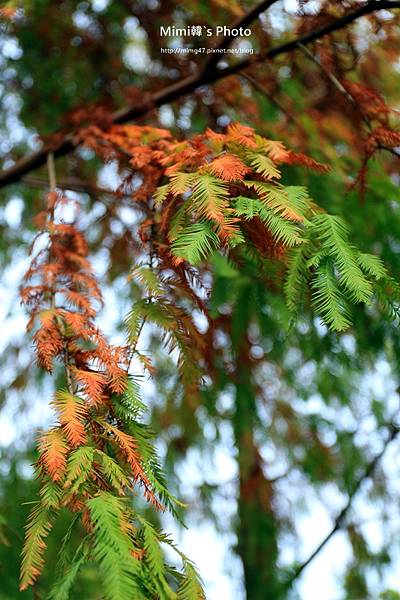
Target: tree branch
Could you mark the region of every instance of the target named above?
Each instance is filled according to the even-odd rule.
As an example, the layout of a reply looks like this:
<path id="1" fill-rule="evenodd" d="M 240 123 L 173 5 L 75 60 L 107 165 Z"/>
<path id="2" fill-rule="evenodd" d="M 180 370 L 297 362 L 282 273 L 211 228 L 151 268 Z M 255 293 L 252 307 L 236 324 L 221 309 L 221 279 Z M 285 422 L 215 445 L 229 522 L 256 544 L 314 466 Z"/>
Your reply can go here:
<path id="1" fill-rule="evenodd" d="M 141 117 L 164 104 L 172 102 L 188 94 L 193 92 L 201 86 L 213 83 L 226 77 L 239 72 L 254 64 L 264 60 L 271 60 L 280 55 L 297 50 L 300 43 L 304 46 L 345 27 L 361 17 L 377 11 L 400 8 L 400 0 L 374 0 L 363 5 L 354 11 L 328 24 L 291 41 L 234 64 L 229 67 L 220 70 L 216 68 L 201 71 L 198 75 L 190 76 L 167 87 L 153 94 L 148 102 L 140 105 L 128 106 L 122 108 L 111 115 L 111 122 L 115 124 L 121 124 Z M 36 168 L 42 167 L 46 163 L 48 151 L 52 151 L 55 158 L 67 155 L 79 145 L 74 139 L 72 135 L 67 135 L 56 147 L 47 145 L 37 152 L 19 161 L 14 165 L 0 174 L 0 188 L 19 181 L 22 177 Z"/>
<path id="2" fill-rule="evenodd" d="M 125 195 L 121 192 L 115 191 L 100 187 L 90 181 L 86 181 L 76 178 L 59 178 L 57 187 L 81 193 L 94 194 L 102 194 L 111 196 L 122 197 Z M 29 187 L 40 189 L 45 189 L 50 187 L 48 182 L 44 178 L 27 175 L 21 179 L 21 183 Z"/>
<path id="3" fill-rule="evenodd" d="M 235 23 L 230 26 L 230 30 L 234 29 L 238 29 L 241 27 L 245 27 L 254 21 L 259 16 L 279 0 L 264 0 L 250 10 L 243 16 L 238 19 Z M 221 42 L 214 47 L 217 52 L 210 55 L 206 61 L 202 70 L 204 72 L 207 70 L 213 69 L 217 64 L 221 58 L 219 51 L 228 48 L 233 40 L 235 39 L 235 36 L 229 35 L 223 38 Z"/>
<path id="4" fill-rule="evenodd" d="M 254 77 L 249 73 L 241 73 L 241 77 L 247 80 L 253 87 L 257 91 L 265 96 L 286 118 L 286 121 L 293 124 L 297 127 L 304 133 L 303 127 L 298 123 L 294 117 L 280 102 L 274 95 L 270 93 L 268 89 Z"/>
<path id="5" fill-rule="evenodd" d="M 353 96 L 344 87 L 334 74 L 327 69 L 317 57 L 313 55 L 308 48 L 299 42 L 299 47 L 304 53 L 307 56 L 317 65 L 330 81 L 333 85 L 360 114 L 364 122 L 371 133 L 373 131 L 373 127 L 369 119 L 363 111 Z M 380 144 L 378 148 L 389 152 L 398 158 L 400 158 L 400 153 L 396 149 Z"/>
<path id="6" fill-rule="evenodd" d="M 382 449 L 368 464 L 363 472 L 354 484 L 348 495 L 348 499 L 345 505 L 335 518 L 333 527 L 330 531 L 305 561 L 296 567 L 293 572 L 287 583 L 287 588 L 291 587 L 295 581 L 324 548 L 331 539 L 343 526 L 346 517 L 352 506 L 353 501 L 364 481 L 373 476 L 376 469 L 391 442 L 395 439 L 400 432 L 400 428 L 394 424 L 389 424 L 389 434 L 385 441 Z"/>
<path id="7" fill-rule="evenodd" d="M 251 58 L 246 59 L 218 72 L 224 76 L 228 76 L 263 60 L 271 60 L 279 55 L 294 51 L 298 48 L 300 43 L 305 46 L 331 33 L 344 28 L 360 18 L 377 11 L 400 8 L 400 0 L 371 0 L 359 8 L 328 24 L 286 43 L 261 53 Z"/>

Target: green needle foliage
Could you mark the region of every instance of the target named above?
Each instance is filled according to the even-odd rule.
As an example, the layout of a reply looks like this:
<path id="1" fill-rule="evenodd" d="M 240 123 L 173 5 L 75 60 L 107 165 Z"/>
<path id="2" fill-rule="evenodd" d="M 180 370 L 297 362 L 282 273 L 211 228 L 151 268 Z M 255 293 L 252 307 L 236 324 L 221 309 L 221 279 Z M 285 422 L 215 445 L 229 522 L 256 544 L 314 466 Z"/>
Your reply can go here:
<path id="1" fill-rule="evenodd" d="M 119 599 L 123 600 L 134 597 L 140 599 L 144 597 L 139 588 L 140 567 L 132 554 L 132 544 L 129 533 L 126 509 L 122 500 L 103 492 L 90 500 L 88 506 L 94 530 L 93 554 L 99 565 L 106 597 L 115 600 Z"/>
<path id="2" fill-rule="evenodd" d="M 198 265 L 203 260 L 210 255 L 217 246 L 218 242 L 218 237 L 212 230 L 210 226 L 207 222 L 201 222 L 185 227 L 182 233 L 176 237 L 173 243 L 173 250 L 176 256 L 184 259 L 194 265 Z"/>

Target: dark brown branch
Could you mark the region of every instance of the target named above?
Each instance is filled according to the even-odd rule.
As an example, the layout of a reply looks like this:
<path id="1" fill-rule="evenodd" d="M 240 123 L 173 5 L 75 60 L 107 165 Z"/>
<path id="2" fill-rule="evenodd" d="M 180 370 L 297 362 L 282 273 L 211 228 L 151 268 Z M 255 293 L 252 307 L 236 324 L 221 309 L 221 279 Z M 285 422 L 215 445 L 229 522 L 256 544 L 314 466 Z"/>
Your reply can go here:
<path id="1" fill-rule="evenodd" d="M 120 197 L 124 196 L 124 194 L 120 192 L 111 190 L 97 186 L 96 184 L 91 182 L 72 177 L 67 179 L 59 178 L 57 186 L 59 188 L 74 191 L 79 193 L 96 194 L 102 194 Z M 27 175 L 21 179 L 21 183 L 33 188 L 42 189 L 47 189 L 50 185 L 44 178 Z"/>
<path id="2" fill-rule="evenodd" d="M 390 444 L 397 436 L 400 432 L 400 428 L 394 424 L 390 424 L 389 429 L 389 434 L 384 443 L 382 450 L 370 461 L 361 475 L 355 482 L 348 495 L 348 499 L 345 505 L 335 518 L 333 527 L 330 531 L 305 561 L 296 567 L 287 583 L 287 587 L 290 588 L 294 582 L 317 556 L 337 532 L 343 528 L 346 517 L 352 506 L 353 501 L 360 489 L 363 483 L 374 475 L 376 469 Z"/>
<path id="3" fill-rule="evenodd" d="M 246 59 L 218 72 L 226 76 L 239 71 L 263 60 L 271 60 L 279 55 L 294 51 L 298 48 L 300 43 L 305 46 L 331 33 L 344 28 L 363 16 L 382 10 L 387 10 L 400 8 L 400 0 L 372 0 L 354 11 L 328 24 L 286 43 L 261 53 L 251 58 Z"/>
<path id="4" fill-rule="evenodd" d="M 306 45 L 345 27 L 361 17 L 380 10 L 400 8 L 400 0 L 375 0 L 365 4 L 356 10 L 328 24 L 289 42 L 261 53 L 254 57 L 240 61 L 224 69 L 211 69 L 194 76 L 190 76 L 167 87 L 153 94 L 149 102 L 138 106 L 127 106 L 115 112 L 111 117 L 111 122 L 117 124 L 124 123 L 142 117 L 161 105 L 172 102 L 194 91 L 204 85 L 213 83 L 230 75 L 235 74 L 250 66 L 263 60 L 271 60 L 280 55 L 297 50 L 299 44 Z M 36 168 L 43 166 L 46 162 L 48 152 L 52 151 L 55 158 L 65 156 L 77 147 L 78 143 L 74 142 L 73 136 L 66 136 L 58 146 L 50 148 L 46 146 L 37 152 L 19 161 L 14 165 L 0 174 L 0 188 L 19 181 L 22 177 Z"/>
<path id="5" fill-rule="evenodd" d="M 251 23 L 270 7 L 279 0 L 264 0 L 250 10 L 243 16 L 230 26 L 229 30 L 238 29 L 241 27 L 245 27 Z M 217 52 L 210 55 L 203 68 L 203 72 L 214 68 L 221 59 L 221 55 L 218 51 L 221 50 L 228 48 L 236 36 L 228 35 L 221 40 L 221 42 L 213 47 Z"/>

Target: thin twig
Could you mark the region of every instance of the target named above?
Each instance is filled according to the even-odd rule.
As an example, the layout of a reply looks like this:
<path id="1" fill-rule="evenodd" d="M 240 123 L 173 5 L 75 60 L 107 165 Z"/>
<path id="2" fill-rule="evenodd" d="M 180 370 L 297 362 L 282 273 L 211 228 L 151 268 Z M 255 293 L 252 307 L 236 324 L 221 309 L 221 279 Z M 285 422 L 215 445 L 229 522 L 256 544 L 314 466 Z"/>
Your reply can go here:
<path id="1" fill-rule="evenodd" d="M 319 67 L 331 82 L 346 99 L 352 104 L 356 107 L 358 107 L 357 103 L 353 96 L 346 89 L 336 77 L 333 73 L 328 70 L 318 57 L 313 54 L 303 43 L 299 42 L 298 45 L 299 49 L 313 62 Z M 370 125 L 369 121 L 365 120 L 367 124 Z"/>
<path id="2" fill-rule="evenodd" d="M 69 360 L 69 355 L 67 342 L 63 333 L 64 325 L 60 316 L 56 312 L 56 284 L 55 277 L 53 274 L 53 282 L 50 294 L 51 294 L 51 307 L 55 314 L 55 323 L 63 342 L 63 354 L 64 366 L 66 374 L 67 384 L 68 391 L 73 395 L 75 392 L 75 387 L 71 371 Z M 50 151 L 47 157 L 47 161 L 49 184 L 50 193 L 55 195 L 57 188 L 56 173 L 55 169 L 54 156 Z M 56 200 L 54 197 L 51 201 L 49 215 L 51 222 L 54 222 L 54 213 Z M 51 245 L 50 247 L 50 254 L 51 252 Z"/>
<path id="3" fill-rule="evenodd" d="M 370 132 L 374 131 L 370 120 L 361 108 L 354 97 L 341 83 L 332 72 L 328 70 L 318 58 L 303 44 L 299 42 L 298 46 L 302 52 L 316 64 L 322 71 L 334 86 L 359 113 Z M 398 158 L 400 158 L 400 153 L 393 148 L 380 144 L 378 148 L 389 152 Z"/>
<path id="4" fill-rule="evenodd" d="M 133 358 L 137 351 L 137 346 L 146 321 L 146 317 L 145 316 L 142 320 L 142 321 L 137 334 L 136 339 L 134 343 L 130 349 L 128 356 L 128 363 L 126 371 L 128 374 L 129 372 Z"/>
<path id="5" fill-rule="evenodd" d="M 310 564 L 316 558 L 331 539 L 344 525 L 345 519 L 352 506 L 353 501 L 360 489 L 364 481 L 372 477 L 377 467 L 391 442 L 395 439 L 400 432 L 400 428 L 394 424 L 389 424 L 389 435 L 385 441 L 382 449 L 368 464 L 361 475 L 354 484 L 348 495 L 348 499 L 345 505 L 335 518 L 333 527 L 320 543 L 304 562 L 296 567 L 286 584 L 289 589 L 294 582 Z"/>
<path id="6" fill-rule="evenodd" d="M 137 350 L 137 346 L 139 341 L 140 336 L 146 322 L 146 317 L 143 317 L 142 321 L 137 334 L 136 339 L 129 352 L 128 357 L 128 362 L 127 371 L 128 373 L 134 356 Z M 154 223 L 151 226 L 151 233 L 149 243 L 149 258 L 148 265 L 150 270 L 153 270 L 154 266 Z M 155 208 L 154 204 L 150 199 L 150 214 L 153 221 L 154 217 L 154 212 Z M 153 300 L 153 298 L 150 294 L 146 299 L 150 304 Z"/>
<path id="7" fill-rule="evenodd" d="M 302 126 L 298 123 L 294 117 L 269 91 L 265 86 L 261 84 L 258 80 L 248 73 L 246 72 L 240 74 L 240 76 L 248 81 L 253 87 L 257 91 L 264 95 L 281 113 L 285 115 L 287 122 L 291 122 L 299 128 L 303 130 Z"/>
<path id="8" fill-rule="evenodd" d="M 55 171 L 54 156 L 53 152 L 49 152 L 47 156 L 48 173 L 49 179 L 49 184 L 50 192 L 55 192 L 56 190 L 56 176 Z"/>
<path id="9" fill-rule="evenodd" d="M 111 190 L 97 186 L 97 185 L 91 182 L 76 178 L 69 178 L 67 179 L 59 179 L 58 184 L 60 188 L 82 193 L 93 194 L 102 194 L 120 197 L 124 195 L 119 192 Z M 29 187 L 41 189 L 46 188 L 50 188 L 50 184 L 44 178 L 27 175 L 21 179 L 21 183 Z"/>
<path id="10" fill-rule="evenodd" d="M 264 0 L 248 11 L 245 15 L 241 17 L 229 27 L 230 31 L 241 27 L 245 27 L 251 23 L 270 7 L 279 0 Z M 218 51 L 228 48 L 232 42 L 236 37 L 232 35 L 227 35 L 212 49 L 217 51 L 211 54 L 203 66 L 203 72 L 215 68 L 224 53 Z"/>
<path id="11" fill-rule="evenodd" d="M 148 101 L 137 105 L 128 105 L 111 114 L 110 123 L 119 124 L 134 120 L 149 113 L 154 109 L 177 100 L 205 85 L 211 84 L 217 81 L 242 71 L 248 67 L 265 60 L 272 60 L 278 56 L 298 49 L 299 43 L 306 45 L 334 32 L 346 27 L 358 19 L 373 12 L 400 8 L 400 0 L 377 0 L 366 4 L 329 24 L 301 36 L 291 41 L 273 48 L 247 59 L 237 62 L 229 67 L 222 69 L 208 69 L 196 75 L 187 77 L 153 94 Z M 49 150 L 48 145 L 44 148 L 19 161 L 11 167 L 0 174 L 0 188 L 19 181 L 23 176 L 45 164 Z M 72 134 L 68 134 L 57 146 L 52 148 L 55 158 L 67 155 L 80 145 Z"/>

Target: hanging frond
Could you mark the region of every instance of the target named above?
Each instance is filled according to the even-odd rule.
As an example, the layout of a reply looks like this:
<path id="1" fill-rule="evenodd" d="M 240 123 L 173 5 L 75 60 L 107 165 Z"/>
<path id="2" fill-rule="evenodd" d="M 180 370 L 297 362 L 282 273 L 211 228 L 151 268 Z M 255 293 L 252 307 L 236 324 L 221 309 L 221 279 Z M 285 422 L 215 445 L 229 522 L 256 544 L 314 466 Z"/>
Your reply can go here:
<path id="1" fill-rule="evenodd" d="M 105 492 L 101 492 L 96 496 L 90 499 L 87 503 L 93 528 L 93 553 L 100 566 L 99 574 L 103 584 L 103 593 L 106 600 L 146 600 L 136 582 L 140 577 L 140 565 L 133 555 L 134 548 L 129 535 L 125 526 L 127 517 L 123 500 Z"/>
<path id="2" fill-rule="evenodd" d="M 161 206 L 166 199 L 168 195 L 169 189 L 170 189 L 168 184 L 161 186 L 159 186 L 153 195 L 155 204 L 157 207 Z"/>
<path id="3" fill-rule="evenodd" d="M 52 403 L 58 414 L 60 423 L 63 429 L 66 438 L 70 446 L 74 447 L 85 443 L 86 439 L 84 421 L 87 416 L 87 410 L 81 398 L 73 395 L 66 390 L 58 390 Z"/>
<path id="4" fill-rule="evenodd" d="M 188 560 L 184 560 L 184 575 L 177 591 L 178 600 L 205 600 L 205 593 L 201 584 L 200 578 L 194 565 Z"/>
<path id="5" fill-rule="evenodd" d="M 98 405 L 102 403 L 104 390 L 107 380 L 106 376 L 102 373 L 79 369 L 74 369 L 74 377 L 82 387 L 82 393 L 87 397 L 91 404 Z"/>
<path id="6" fill-rule="evenodd" d="M 224 181 L 228 181 L 242 180 L 247 173 L 251 171 L 249 167 L 245 165 L 241 159 L 233 154 L 225 153 L 213 160 L 209 166 L 211 172 Z"/>
<path id="7" fill-rule="evenodd" d="M 284 286 L 284 291 L 288 308 L 293 315 L 297 314 L 301 301 L 305 294 L 307 287 L 309 272 L 309 266 L 307 261 L 310 251 L 309 245 L 307 242 L 297 247 L 291 249 L 288 255 L 287 269 Z"/>
<path id="8" fill-rule="evenodd" d="M 109 481 L 111 485 L 118 495 L 123 495 L 124 491 L 130 487 L 131 483 L 129 478 L 124 471 L 116 461 L 101 450 L 96 449 L 96 457 L 98 458 L 100 465 L 100 469 L 105 476 Z"/>
<path id="9" fill-rule="evenodd" d="M 43 507 L 41 503 L 37 503 L 30 513 L 26 527 L 26 532 L 24 545 L 22 553 L 20 588 L 21 592 L 25 590 L 36 581 L 42 570 L 44 563 L 44 554 L 46 547 L 45 540 L 51 530 L 53 519 L 53 512 Z"/>
<path id="10" fill-rule="evenodd" d="M 180 233 L 183 232 L 188 223 L 187 207 L 186 204 L 182 204 L 176 211 L 174 215 L 171 220 L 168 232 L 168 236 L 169 242 L 173 242 Z"/>
<path id="11" fill-rule="evenodd" d="M 144 559 L 148 565 L 149 569 L 152 574 L 157 592 L 159 597 L 172 600 L 176 600 L 176 594 L 170 587 L 167 582 L 166 575 L 166 571 L 164 558 L 162 550 L 160 546 L 160 540 L 156 531 L 150 523 L 142 517 L 139 516 L 138 519 L 142 527 L 144 540 L 143 547 L 145 552 Z"/>
<path id="12" fill-rule="evenodd" d="M 317 313 L 321 315 L 325 323 L 335 331 L 342 331 L 348 328 L 351 324 L 346 299 L 340 289 L 334 273 L 334 264 L 331 258 L 325 258 L 318 266 L 314 277 L 312 281 L 313 293 L 313 302 Z"/>
<path id="13" fill-rule="evenodd" d="M 270 208 L 285 218 L 291 220 L 299 222 L 304 222 L 304 215 L 308 208 L 308 203 L 303 201 L 308 197 L 307 191 L 304 194 L 304 188 L 297 188 L 293 186 L 290 188 L 286 188 L 278 186 L 273 186 L 266 184 L 260 184 L 262 185 L 257 187 L 260 194 Z"/>
<path id="14" fill-rule="evenodd" d="M 261 203 L 259 204 L 259 216 L 271 232 L 276 241 L 280 241 L 284 244 L 289 247 L 299 244 L 302 242 L 301 230 L 297 224 L 282 217 L 271 209 Z"/>
<path id="15" fill-rule="evenodd" d="M 192 173 L 180 172 L 175 172 L 171 174 L 169 188 L 173 195 L 178 195 L 183 194 L 190 191 L 193 185 L 194 181 L 194 176 Z"/>
<path id="16" fill-rule="evenodd" d="M 255 172 L 260 174 L 264 178 L 268 180 L 273 179 L 278 179 L 281 177 L 281 173 L 274 163 L 268 156 L 258 153 L 252 152 L 248 152 L 246 155 L 249 165 L 253 168 Z"/>
<path id="17" fill-rule="evenodd" d="M 144 265 L 140 265 L 133 270 L 131 274 L 131 278 L 137 280 L 141 285 L 147 291 L 149 296 L 161 296 L 165 294 L 165 286 L 158 276 L 156 272 L 151 268 Z"/>
<path id="18" fill-rule="evenodd" d="M 257 143 L 255 133 L 253 129 L 238 122 L 232 122 L 227 126 L 226 140 L 229 142 L 234 142 L 234 143 L 244 147 L 253 149 L 257 148 Z"/>
<path id="19" fill-rule="evenodd" d="M 157 452 L 154 446 L 154 442 L 155 436 L 153 431 L 145 424 L 135 421 L 131 421 L 129 425 L 129 430 L 132 436 L 137 441 L 138 447 L 148 479 L 161 502 L 174 516 L 180 520 L 176 510 L 176 506 L 185 506 L 168 491 L 167 484 Z"/>
<path id="20" fill-rule="evenodd" d="M 66 463 L 66 457 L 68 450 L 67 444 L 62 431 L 61 428 L 53 428 L 39 438 L 39 453 L 40 451 L 39 465 L 43 466 L 53 480 L 54 481 L 59 481 L 64 475 Z"/>
<path id="21" fill-rule="evenodd" d="M 251 198 L 243 196 L 239 196 L 233 199 L 232 198 L 235 212 L 238 216 L 243 216 L 247 219 L 252 219 L 257 216 L 259 216 L 259 211 L 260 203 L 258 199 Z"/>
<path id="22" fill-rule="evenodd" d="M 164 510 L 164 508 L 157 498 L 152 488 L 151 483 L 143 467 L 141 455 L 140 457 L 136 440 L 130 435 L 111 425 L 103 421 L 99 420 L 105 431 L 111 434 L 110 439 L 120 450 L 125 458 L 130 467 L 132 475 L 135 481 L 139 483 L 143 486 L 145 498 L 159 510 Z"/>
<path id="23" fill-rule="evenodd" d="M 71 561 L 69 561 L 67 568 L 63 570 L 58 578 L 53 585 L 47 600 L 69 600 L 72 588 L 81 567 L 88 559 L 89 554 L 88 543 L 85 538 L 78 547 Z"/>
<path id="24" fill-rule="evenodd" d="M 80 446 L 80 447 L 72 451 L 68 458 L 66 473 L 66 477 L 64 485 L 65 489 L 68 489 L 70 493 L 73 493 L 81 487 L 90 477 L 92 470 L 92 466 L 94 455 L 94 448 L 90 446 Z"/>
<path id="25" fill-rule="evenodd" d="M 336 216 L 325 214 L 316 215 L 312 219 L 312 224 L 315 228 L 316 233 L 324 248 L 334 260 L 335 265 L 339 272 L 339 277 L 348 292 L 350 299 L 354 302 L 362 302 L 369 303 L 373 293 L 373 288 L 371 284 L 365 276 L 357 262 L 357 255 L 348 241 L 348 227 L 342 219 Z"/>
<path id="26" fill-rule="evenodd" d="M 118 417 L 124 421 L 127 422 L 138 419 L 146 409 L 146 407 L 141 398 L 139 384 L 131 377 L 129 377 L 126 389 L 123 394 L 117 396 L 113 396 L 113 401 L 115 404 L 115 410 Z M 129 330 L 131 326 L 129 319 L 127 321 Z"/>
<path id="27" fill-rule="evenodd" d="M 190 199 L 191 205 L 199 218 L 206 218 L 219 224 L 223 224 L 229 214 L 227 197 L 228 193 L 227 185 L 219 179 L 207 173 L 198 173 L 193 178 L 192 195 Z"/>
<path id="28" fill-rule="evenodd" d="M 387 277 L 387 271 L 383 263 L 380 258 L 374 255 L 370 254 L 362 253 L 358 253 L 356 257 L 357 263 L 366 274 L 373 277 L 377 280 Z"/>
<path id="29" fill-rule="evenodd" d="M 375 293 L 379 306 L 385 315 L 392 321 L 396 323 L 400 323 L 400 286 L 398 282 L 391 277 L 387 276 L 384 279 L 380 278 L 375 286 Z"/>
<path id="30" fill-rule="evenodd" d="M 47 509 L 57 509 L 59 508 L 63 493 L 63 490 L 59 483 L 55 482 L 51 479 L 47 479 L 49 480 L 44 480 L 43 484 L 40 490 L 40 498 L 42 506 Z"/>
<path id="31" fill-rule="evenodd" d="M 199 264 L 202 260 L 206 259 L 217 246 L 219 241 L 217 236 L 208 223 L 203 221 L 189 226 L 185 228 L 184 232 L 178 235 L 173 242 L 172 247 L 173 254 L 177 257 L 187 261 L 194 265 Z"/>

